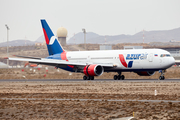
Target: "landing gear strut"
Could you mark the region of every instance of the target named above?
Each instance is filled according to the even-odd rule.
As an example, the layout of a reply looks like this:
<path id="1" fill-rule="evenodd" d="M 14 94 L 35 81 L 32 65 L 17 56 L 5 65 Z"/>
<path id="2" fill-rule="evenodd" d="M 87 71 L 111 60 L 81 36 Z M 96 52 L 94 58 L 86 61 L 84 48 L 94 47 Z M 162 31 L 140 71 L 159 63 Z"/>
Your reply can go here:
<path id="1" fill-rule="evenodd" d="M 162 73 L 161 74 L 159 78 L 159 80 L 164 80 L 166 78 L 164 76 L 165 70 L 162 70 L 158 72 Z"/>
<path id="2" fill-rule="evenodd" d="M 94 76 L 83 76 L 83 80 L 94 80 Z"/>
<path id="3" fill-rule="evenodd" d="M 114 80 L 124 80 L 125 78 L 125 76 L 123 74 L 122 76 L 120 72 L 117 73 L 120 75 L 114 75 Z"/>

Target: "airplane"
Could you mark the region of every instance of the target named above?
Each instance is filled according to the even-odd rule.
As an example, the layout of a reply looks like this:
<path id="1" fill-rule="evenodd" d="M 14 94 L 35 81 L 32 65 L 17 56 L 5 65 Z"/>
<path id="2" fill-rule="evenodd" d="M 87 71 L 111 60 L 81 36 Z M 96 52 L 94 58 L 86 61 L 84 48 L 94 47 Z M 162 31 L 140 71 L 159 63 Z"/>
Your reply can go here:
<path id="1" fill-rule="evenodd" d="M 79 73 L 79 72 L 84 74 L 83 79 L 84 80 L 94 80 L 95 75 L 96 76 L 100 76 L 105 72 L 116 72 L 117 74 L 118 75 L 114 75 L 113 79 L 116 80 L 124 80 L 126 76 L 122 75 L 122 72 L 132 72 L 136 73 L 141 76 L 149 76 L 153 75 L 157 71 L 161 71 L 161 75 L 159 77 L 160 81 L 165 79 L 164 74 L 166 69 L 170 68 L 171 66 L 175 64 L 175 60 L 168 51 L 167 51 L 160 49 L 142 49 L 120 50 L 109 50 L 87 51 L 73 51 L 69 52 L 65 51 L 59 42 L 57 38 L 53 33 L 46 21 L 45 19 L 42 19 L 41 22 L 47 47 L 49 54 L 49 56 L 45 58 L 25 57 L 21 56 L 19 56 L 23 58 L 8 58 L 9 60 L 22 61 L 28 61 L 29 63 L 36 64 L 41 64 L 45 65 L 54 66 L 57 68 L 59 68 L 67 71 Z"/>

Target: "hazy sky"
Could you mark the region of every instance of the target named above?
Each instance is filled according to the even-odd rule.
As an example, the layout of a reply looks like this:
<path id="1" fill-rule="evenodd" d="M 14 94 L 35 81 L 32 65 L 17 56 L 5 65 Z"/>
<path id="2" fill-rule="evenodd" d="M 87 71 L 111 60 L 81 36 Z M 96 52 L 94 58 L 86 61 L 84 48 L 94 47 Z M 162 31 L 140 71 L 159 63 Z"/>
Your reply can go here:
<path id="1" fill-rule="evenodd" d="M 51 28 L 55 34 L 57 29 L 62 26 L 68 30 L 68 39 L 74 35 L 74 33 L 82 32 L 82 28 L 85 28 L 87 32 L 94 32 L 101 35 L 111 35 L 128 34 L 132 35 L 145 29 L 146 31 L 157 30 L 168 30 L 180 27 L 180 0 L 0 0 L 0 42 L 5 42 L 7 39 L 7 30 L 5 24 L 9 25 L 10 31 L 10 40 L 22 39 L 26 38 L 26 39 L 34 41 L 43 34 L 40 19 L 46 19 Z"/>

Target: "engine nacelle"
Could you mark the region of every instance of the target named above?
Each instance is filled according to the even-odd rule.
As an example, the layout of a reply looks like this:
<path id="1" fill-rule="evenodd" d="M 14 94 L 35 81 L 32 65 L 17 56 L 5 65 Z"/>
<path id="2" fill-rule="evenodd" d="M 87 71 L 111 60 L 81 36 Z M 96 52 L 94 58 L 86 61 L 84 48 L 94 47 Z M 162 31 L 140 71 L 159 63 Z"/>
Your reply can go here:
<path id="1" fill-rule="evenodd" d="M 93 64 L 92 65 L 88 65 L 84 67 L 83 72 L 86 76 L 99 76 L 103 74 L 104 70 L 102 66 L 101 65 Z"/>
<path id="2" fill-rule="evenodd" d="M 140 72 L 136 72 L 138 75 L 143 76 L 151 76 L 155 74 L 155 71 L 142 71 Z"/>

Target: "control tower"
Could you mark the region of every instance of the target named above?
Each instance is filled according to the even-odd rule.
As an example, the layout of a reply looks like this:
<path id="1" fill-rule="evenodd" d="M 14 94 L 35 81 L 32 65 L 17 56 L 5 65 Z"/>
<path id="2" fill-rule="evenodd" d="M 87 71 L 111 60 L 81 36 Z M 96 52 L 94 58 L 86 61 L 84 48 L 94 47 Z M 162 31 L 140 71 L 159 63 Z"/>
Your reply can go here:
<path id="1" fill-rule="evenodd" d="M 66 45 L 67 29 L 63 27 L 59 27 L 61 28 L 58 28 L 57 33 L 58 40 L 62 46 Z"/>

